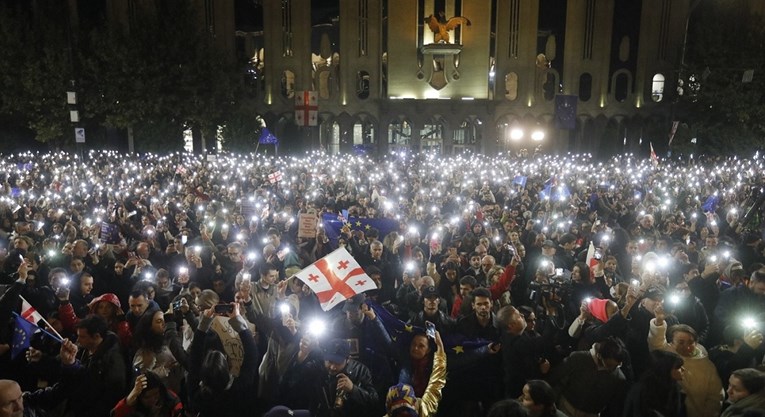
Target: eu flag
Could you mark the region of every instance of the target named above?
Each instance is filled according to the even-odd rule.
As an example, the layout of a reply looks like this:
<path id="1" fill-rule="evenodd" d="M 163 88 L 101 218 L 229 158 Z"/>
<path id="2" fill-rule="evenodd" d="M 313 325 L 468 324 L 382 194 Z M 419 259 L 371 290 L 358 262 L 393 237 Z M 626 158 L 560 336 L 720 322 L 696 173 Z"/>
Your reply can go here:
<path id="1" fill-rule="evenodd" d="M 513 184 L 520 185 L 520 186 L 525 188 L 527 182 L 527 178 L 526 176 L 518 175 L 513 179 Z"/>
<path id="2" fill-rule="evenodd" d="M 555 100 L 555 121 L 556 127 L 560 129 L 571 130 L 576 129 L 576 123 L 578 96 L 574 95 L 556 95 Z"/>
<path id="3" fill-rule="evenodd" d="M 341 230 L 345 224 L 352 230 L 359 230 L 366 233 L 373 228 L 379 231 L 378 240 L 382 240 L 388 233 L 399 230 L 399 225 L 398 221 L 390 219 L 363 218 L 357 217 L 351 217 L 347 215 L 328 214 L 324 214 L 322 220 L 326 235 L 331 240 L 337 241 L 341 234 Z"/>
<path id="4" fill-rule="evenodd" d="M 11 358 L 14 359 L 20 353 L 26 349 L 29 348 L 32 335 L 35 333 L 38 327 L 20 316 L 14 312 L 15 328 L 13 335 L 11 351 Z"/>
<path id="5" fill-rule="evenodd" d="M 259 140 L 259 144 L 277 144 L 278 146 L 278 138 L 274 135 L 265 127 L 261 130 L 261 134 Z"/>
<path id="6" fill-rule="evenodd" d="M 720 197 L 716 195 L 710 195 L 701 207 L 704 212 L 712 212 L 716 211 L 718 203 L 719 203 Z"/>

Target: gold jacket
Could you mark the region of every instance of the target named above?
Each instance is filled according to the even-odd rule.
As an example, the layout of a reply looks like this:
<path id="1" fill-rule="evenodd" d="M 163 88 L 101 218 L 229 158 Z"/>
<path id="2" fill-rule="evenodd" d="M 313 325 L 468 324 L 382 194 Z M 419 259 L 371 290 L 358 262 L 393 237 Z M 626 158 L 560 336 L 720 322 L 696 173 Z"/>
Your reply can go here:
<path id="1" fill-rule="evenodd" d="M 433 367 L 426 390 L 421 398 L 417 398 L 416 409 L 419 417 L 430 417 L 435 415 L 442 397 L 441 393 L 446 381 L 446 356 L 445 352 L 441 350 L 437 350 L 434 355 Z M 386 417 L 390 417 L 386 413 Z"/>
<path id="2" fill-rule="evenodd" d="M 429 417 L 435 415 L 442 397 L 442 390 L 446 381 L 446 353 L 440 349 L 435 352 L 434 357 L 433 369 L 426 389 L 422 398 L 418 398 L 416 407 L 420 417 Z"/>

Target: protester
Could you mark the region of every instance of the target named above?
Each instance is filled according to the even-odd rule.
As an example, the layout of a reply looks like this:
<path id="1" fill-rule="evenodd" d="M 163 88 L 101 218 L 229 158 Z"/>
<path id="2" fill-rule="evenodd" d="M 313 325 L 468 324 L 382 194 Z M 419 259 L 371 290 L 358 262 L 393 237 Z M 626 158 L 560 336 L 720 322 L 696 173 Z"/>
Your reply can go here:
<path id="1" fill-rule="evenodd" d="M 499 401 L 504 393 L 518 399 L 532 380 L 549 379 L 561 397 L 557 409 L 534 387 L 527 400 L 530 414 L 559 413 L 621 415 L 626 391 L 645 370 L 674 388 L 665 371 L 653 369 L 650 350 L 676 350 L 688 369 L 682 381 L 689 413 L 717 414 L 717 406 L 694 405 L 700 391 L 715 390 L 715 405 L 722 401 L 719 380 L 728 381 L 737 370 L 763 364 L 762 328 L 765 322 L 765 271 L 761 263 L 763 158 L 662 160 L 657 166 L 630 155 L 595 162 L 588 155 L 493 157 L 472 154 L 439 157 L 401 152 L 379 158 L 318 153 L 280 158 L 219 153 L 214 160 L 185 154 L 125 155 L 105 151 L 76 156 L 64 153 L 4 155 L 0 161 L 0 292 L 10 288 L 0 301 L 0 377 L 16 380 L 29 392 L 49 378 L 54 385 L 37 399 L 64 392 L 71 399 L 64 408 L 79 415 L 105 415 L 128 396 L 124 352 L 145 370 L 174 366 L 173 378 L 163 381 L 181 396 L 182 408 L 207 415 L 264 412 L 276 403 L 315 413 L 333 413 L 338 384 L 350 401 L 338 409 L 361 415 L 364 406 L 382 416 L 385 396 L 397 369 L 412 369 L 413 392 L 422 393 L 431 375 L 429 339 L 417 346 L 427 353 L 414 364 L 401 363 L 396 352 L 407 352 L 432 322 L 440 330 L 450 371 L 437 412 L 439 416 L 527 413 L 526 408 Z M 28 335 L 14 311 L 33 326 L 79 333 L 85 364 L 73 389 L 68 367 L 57 366 L 58 336 L 39 332 Z M 337 248 L 347 250 L 360 267 L 347 276 L 343 265 L 327 261 Z M 221 301 L 235 301 L 243 316 L 211 313 Z M 333 364 L 324 361 L 346 351 L 329 348 L 335 337 L 347 344 L 348 354 Z M 106 319 L 104 332 L 77 329 L 95 317 Z M 101 360 L 119 358 L 123 368 L 104 369 Z M 355 289 L 367 281 L 376 284 L 361 297 Z M 52 405 L 39 400 L 29 407 L 50 412 Z M 290 302 L 289 318 L 280 314 L 280 303 Z M 314 322 L 324 323 L 325 332 L 310 333 Z M 665 332 L 671 333 L 671 344 L 658 343 Z M 348 373 L 349 383 L 328 377 Z M 700 342 L 711 348 L 712 367 Z M 66 364 L 73 345 L 64 341 Z M 121 384 L 99 383 L 119 375 Z M 262 325 L 264 319 L 277 320 L 276 328 Z"/>

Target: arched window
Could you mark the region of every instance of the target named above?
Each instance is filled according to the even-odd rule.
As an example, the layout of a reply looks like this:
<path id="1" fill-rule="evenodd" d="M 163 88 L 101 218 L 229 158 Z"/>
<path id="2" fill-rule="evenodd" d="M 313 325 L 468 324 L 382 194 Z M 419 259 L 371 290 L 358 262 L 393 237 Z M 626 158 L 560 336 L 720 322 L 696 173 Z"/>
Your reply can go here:
<path id="1" fill-rule="evenodd" d="M 357 74 L 357 91 L 356 91 L 358 99 L 365 99 L 369 97 L 370 81 L 370 74 L 366 71 L 358 71 Z"/>
<path id="2" fill-rule="evenodd" d="M 623 102 L 627 99 L 628 95 L 629 85 L 629 78 L 626 73 L 621 73 L 616 76 L 614 98 L 619 102 Z"/>
<path id="3" fill-rule="evenodd" d="M 281 82 L 281 93 L 283 97 L 289 99 L 294 98 L 295 90 L 294 91 L 295 81 L 295 76 L 293 72 L 289 70 L 285 70 L 282 75 Z"/>
<path id="4" fill-rule="evenodd" d="M 330 70 L 325 68 L 319 69 L 319 97 L 322 99 L 329 99 L 331 96 L 330 79 L 331 75 Z"/>
<path id="5" fill-rule="evenodd" d="M 652 88 L 651 97 L 654 102 L 661 102 L 663 98 L 665 83 L 665 78 L 662 74 L 658 73 L 654 75 L 652 82 Z"/>
<path id="6" fill-rule="evenodd" d="M 591 98 L 592 90 L 592 75 L 588 73 L 585 73 L 580 76 L 579 83 L 579 98 L 582 102 L 586 102 Z"/>
<path id="7" fill-rule="evenodd" d="M 505 96 L 507 100 L 513 101 L 517 99 L 518 93 L 518 76 L 515 72 L 511 72 L 505 75 Z"/>
<path id="8" fill-rule="evenodd" d="M 353 127 L 353 145 L 367 145 L 375 143 L 375 129 L 373 123 L 366 123 L 356 122 Z"/>
<path id="9" fill-rule="evenodd" d="M 411 138 L 412 133 L 411 126 L 408 122 L 404 120 L 405 121 L 395 121 L 390 124 L 388 130 L 388 143 L 392 145 L 409 145 Z"/>

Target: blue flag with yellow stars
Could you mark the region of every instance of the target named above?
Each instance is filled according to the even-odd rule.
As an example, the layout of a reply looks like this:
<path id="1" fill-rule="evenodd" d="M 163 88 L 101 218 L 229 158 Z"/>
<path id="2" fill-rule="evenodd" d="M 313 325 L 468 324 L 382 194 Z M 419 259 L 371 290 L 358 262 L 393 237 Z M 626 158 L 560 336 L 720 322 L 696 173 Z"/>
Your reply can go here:
<path id="1" fill-rule="evenodd" d="M 336 243 L 341 234 L 341 229 L 346 225 L 353 231 L 359 230 L 366 233 L 373 228 L 379 231 L 378 240 L 382 241 L 387 234 L 393 231 L 398 231 L 399 227 L 398 221 L 390 219 L 364 218 L 333 214 L 325 213 L 322 220 L 326 235 L 329 239 Z"/>
<path id="2" fill-rule="evenodd" d="M 29 348 L 32 336 L 37 331 L 38 327 L 15 313 L 14 312 L 15 323 L 15 327 L 12 340 L 11 353 L 11 358 L 14 359 L 20 353 Z"/>
<path id="3" fill-rule="evenodd" d="M 266 128 L 264 128 L 266 127 L 262 128 L 261 133 L 259 139 L 259 144 L 273 144 L 278 145 L 279 141 L 277 137 L 273 134 Z"/>
<path id="4" fill-rule="evenodd" d="M 376 303 L 368 301 L 367 303 L 375 313 L 390 337 L 391 341 L 404 351 L 408 351 L 413 336 L 417 334 L 425 334 L 425 328 L 410 325 L 400 320 L 382 306 Z M 468 339 L 460 335 L 442 335 L 442 339 L 447 355 L 459 355 L 469 353 L 489 345 L 490 341 L 482 339 Z"/>

